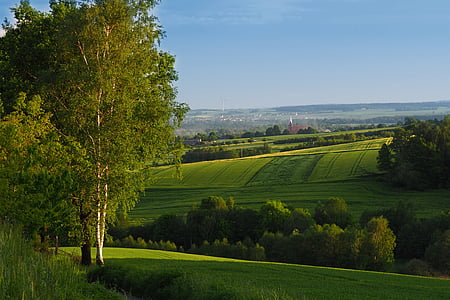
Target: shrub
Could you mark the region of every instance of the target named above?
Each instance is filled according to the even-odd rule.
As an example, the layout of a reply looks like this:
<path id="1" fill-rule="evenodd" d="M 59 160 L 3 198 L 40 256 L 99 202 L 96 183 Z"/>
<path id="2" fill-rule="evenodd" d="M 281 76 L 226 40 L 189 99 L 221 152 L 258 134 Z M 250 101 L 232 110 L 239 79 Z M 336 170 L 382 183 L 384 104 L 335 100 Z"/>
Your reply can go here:
<path id="1" fill-rule="evenodd" d="M 401 271 L 401 273 L 411 275 L 426 276 L 430 277 L 435 275 L 434 274 L 432 267 L 426 262 L 422 260 L 418 259 L 412 259 L 407 263 Z"/>
<path id="2" fill-rule="evenodd" d="M 450 230 L 446 230 L 441 236 L 437 242 L 428 247 L 425 253 L 425 257 L 427 261 L 431 263 L 432 266 L 441 271 L 449 275 L 450 275 Z"/>

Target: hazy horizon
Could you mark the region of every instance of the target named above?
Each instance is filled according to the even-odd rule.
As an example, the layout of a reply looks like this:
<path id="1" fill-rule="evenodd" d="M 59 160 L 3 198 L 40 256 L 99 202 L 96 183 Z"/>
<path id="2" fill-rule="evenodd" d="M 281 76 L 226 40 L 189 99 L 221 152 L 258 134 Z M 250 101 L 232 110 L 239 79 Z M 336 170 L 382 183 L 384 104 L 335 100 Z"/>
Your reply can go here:
<path id="1" fill-rule="evenodd" d="M 179 94 L 177 101 L 188 103 L 192 109 L 215 109 L 260 108 L 320 104 L 338 104 L 404 102 L 426 102 L 450 99 L 450 41 L 448 37 L 450 2 L 443 0 L 392 1 L 384 0 L 277 0 L 196 0 L 192 1 L 172 0 L 162 0 L 155 12 L 167 35 L 162 41 L 161 48 L 176 56 L 176 68 L 179 73 L 179 80 L 176 84 Z M 20 1 L 4 0 L 0 7 L 1 17 L 10 16 L 9 9 Z M 48 0 L 31 0 L 31 5 L 41 10 L 48 9 Z"/>

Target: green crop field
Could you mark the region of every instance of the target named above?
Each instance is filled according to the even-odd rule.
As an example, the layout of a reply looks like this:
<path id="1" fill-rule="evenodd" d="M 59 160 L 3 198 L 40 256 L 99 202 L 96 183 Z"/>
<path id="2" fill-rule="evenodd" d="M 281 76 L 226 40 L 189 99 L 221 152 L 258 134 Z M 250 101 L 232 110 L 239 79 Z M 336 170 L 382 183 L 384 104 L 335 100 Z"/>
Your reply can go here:
<path id="1" fill-rule="evenodd" d="M 104 248 L 104 256 L 107 264 L 114 264 L 151 271 L 172 270 L 186 272 L 188 277 L 196 281 L 205 281 L 210 285 L 218 285 L 233 289 L 251 290 L 267 299 L 282 299 L 286 298 L 297 299 L 446 299 L 450 294 L 450 284 L 448 280 L 384 273 L 316 267 L 264 262 L 255 262 L 229 259 L 154 250 L 138 249 Z M 65 251 L 80 251 L 72 248 Z"/>
<path id="2" fill-rule="evenodd" d="M 185 164 L 183 168 L 183 180 L 173 178 L 173 168 L 161 167 L 155 169 L 156 182 L 147 188 L 136 208 L 129 213 L 132 222 L 144 222 L 152 220 L 163 214 L 184 214 L 204 198 L 212 195 L 226 197 L 233 196 L 239 206 L 257 209 L 268 200 L 279 200 L 293 206 L 313 210 L 318 201 L 333 197 L 340 197 L 346 200 L 353 215 L 357 219 L 363 210 L 393 207 L 400 200 L 413 203 L 420 216 L 429 216 L 450 209 L 449 190 L 405 191 L 389 187 L 375 178 L 379 172 L 376 167 L 376 158 L 381 147 L 389 139 L 379 139 L 336 145 L 268 154 L 255 157 Z"/>
<path id="3" fill-rule="evenodd" d="M 173 168 L 162 168 L 156 172 L 157 180 L 154 186 L 238 186 L 249 181 L 263 166 L 272 160 L 272 158 L 256 158 L 252 159 L 239 159 L 225 160 L 210 162 L 206 161 L 197 163 L 187 164 L 183 167 L 183 179 L 181 180 L 174 178 L 174 172 Z"/>

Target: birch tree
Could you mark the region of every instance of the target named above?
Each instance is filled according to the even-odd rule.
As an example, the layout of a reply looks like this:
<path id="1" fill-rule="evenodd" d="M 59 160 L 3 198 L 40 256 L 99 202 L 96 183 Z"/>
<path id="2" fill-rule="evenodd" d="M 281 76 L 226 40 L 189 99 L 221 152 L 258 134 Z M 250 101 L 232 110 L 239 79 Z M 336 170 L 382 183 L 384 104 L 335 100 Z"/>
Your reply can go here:
<path id="1" fill-rule="evenodd" d="M 88 209 L 88 214 L 95 219 L 96 261 L 100 266 L 104 263 L 102 252 L 108 214 L 120 207 L 126 210 L 132 208 L 136 204 L 138 188 L 145 178 L 145 169 L 151 161 L 162 159 L 173 159 L 179 157 L 174 132 L 187 109 L 186 105 L 175 102 L 176 90 L 172 83 L 178 78 L 174 66 L 174 57 L 158 49 L 159 41 L 163 33 L 155 18 L 148 13 L 157 1 L 99 0 L 82 4 L 78 8 L 67 13 L 64 24 L 59 30 L 58 47 L 55 68 L 52 72 L 55 76 L 54 82 L 49 85 L 47 91 L 50 106 L 56 118 L 55 122 L 63 135 L 72 136 L 85 151 L 87 166 L 78 170 L 85 183 L 82 189 L 84 207 Z"/>

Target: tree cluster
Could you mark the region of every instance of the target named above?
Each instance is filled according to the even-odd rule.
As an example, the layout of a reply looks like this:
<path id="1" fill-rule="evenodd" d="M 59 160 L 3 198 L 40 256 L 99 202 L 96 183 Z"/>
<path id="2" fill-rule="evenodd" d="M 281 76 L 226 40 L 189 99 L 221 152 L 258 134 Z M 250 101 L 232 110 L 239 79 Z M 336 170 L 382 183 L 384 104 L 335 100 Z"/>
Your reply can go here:
<path id="1" fill-rule="evenodd" d="M 344 200 L 339 198 L 332 198 L 318 203 L 313 216 L 307 209 L 290 207 L 279 201 L 267 201 L 258 211 L 236 207 L 233 198 L 225 199 L 214 195 L 202 200 L 200 205 L 190 211 L 185 218 L 172 215 L 163 215 L 154 222 L 145 225 L 125 228 L 116 227 L 109 230 L 109 234 L 116 239 L 123 239 L 130 235 L 136 239 L 140 237 L 145 240 L 161 240 L 174 242 L 178 246 L 192 253 L 261 260 L 264 256 L 267 260 L 273 261 L 377 270 L 385 270 L 394 259 L 395 236 L 388 226 L 388 221 L 382 217 L 374 217 L 364 224 L 362 229 L 354 223 Z"/>
<path id="2" fill-rule="evenodd" d="M 408 118 L 405 122 L 405 126 L 396 131 L 391 143 L 383 145 L 379 152 L 378 161 L 378 168 L 383 171 L 387 172 L 387 181 L 393 185 L 404 187 L 408 189 L 420 189 L 450 187 L 450 117 L 448 116 L 441 121 L 437 120 L 424 121 Z"/>
<path id="3" fill-rule="evenodd" d="M 82 247 L 82 260 L 84 264 L 91 264 L 90 248 L 94 236 L 97 248 L 96 261 L 103 265 L 102 250 L 107 222 L 118 208 L 128 210 L 136 204 L 138 192 L 147 174 L 146 169 L 149 164 L 167 157 L 179 164 L 181 147 L 176 141 L 174 133 L 187 109 L 185 105 L 175 102 L 176 90 L 173 84 L 177 77 L 172 56 L 158 49 L 158 44 L 164 33 L 150 11 L 159 1 L 94 0 L 90 1 L 50 0 L 50 11 L 46 13 L 34 10 L 26 0 L 12 10 L 16 21 L 13 25 L 7 22 L 2 25 L 6 35 L 0 37 L 0 134 L 0 166 L 0 216 L 21 222 L 33 233 L 39 232 L 44 243 L 50 234 L 70 236 Z"/>
<path id="4" fill-rule="evenodd" d="M 395 257 L 399 259 L 410 261 L 402 271 L 409 274 L 427 276 L 433 275 L 439 272 L 450 274 L 450 245 L 448 242 L 450 235 L 450 211 L 442 212 L 438 215 L 427 218 L 418 218 L 415 213 L 413 206 L 403 202 L 399 202 L 395 207 L 384 209 L 363 212 L 360 219 L 361 224 L 375 217 L 382 216 L 386 218 L 389 222 L 390 226 L 397 237 L 397 245 L 395 249 Z"/>

